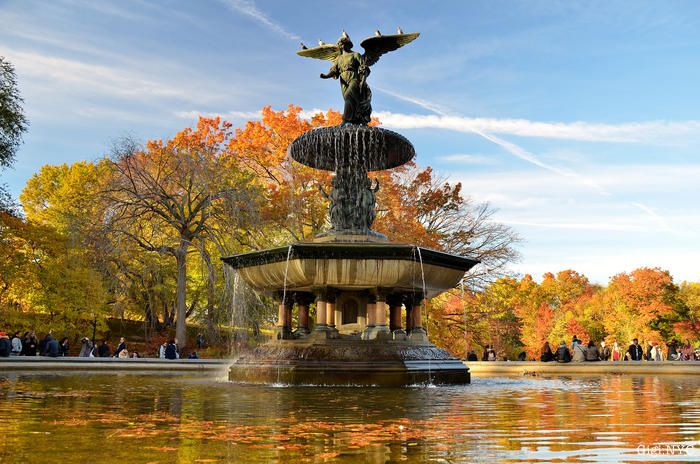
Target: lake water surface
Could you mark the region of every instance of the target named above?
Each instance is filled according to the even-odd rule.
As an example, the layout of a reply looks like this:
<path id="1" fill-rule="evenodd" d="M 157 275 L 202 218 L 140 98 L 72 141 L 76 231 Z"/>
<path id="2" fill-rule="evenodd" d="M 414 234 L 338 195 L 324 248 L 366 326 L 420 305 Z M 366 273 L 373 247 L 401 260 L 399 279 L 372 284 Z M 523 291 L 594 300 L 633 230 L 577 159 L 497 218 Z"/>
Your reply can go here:
<path id="1" fill-rule="evenodd" d="M 29 375 L 0 372 L 0 462 L 83 463 L 302 462 L 592 462 L 687 461 L 700 460 L 700 377 L 647 376 L 609 376 L 556 378 L 474 378 L 472 385 L 457 387 L 361 388 L 335 388 L 234 385 L 222 379 L 195 376 L 137 375 L 132 373 Z"/>

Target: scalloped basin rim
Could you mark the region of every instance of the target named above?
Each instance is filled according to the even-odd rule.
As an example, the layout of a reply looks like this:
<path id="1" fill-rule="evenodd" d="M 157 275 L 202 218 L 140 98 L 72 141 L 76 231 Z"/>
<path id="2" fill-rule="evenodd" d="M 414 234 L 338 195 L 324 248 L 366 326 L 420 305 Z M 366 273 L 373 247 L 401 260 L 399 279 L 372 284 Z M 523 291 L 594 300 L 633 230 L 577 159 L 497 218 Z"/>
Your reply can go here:
<path id="1" fill-rule="evenodd" d="M 235 269 L 279 262 L 289 259 L 345 259 L 364 260 L 368 259 L 422 261 L 423 265 L 436 265 L 466 272 L 481 261 L 474 259 L 408 244 L 386 243 L 298 243 L 283 247 L 279 247 L 244 253 L 220 258 L 227 264 Z"/>
<path id="2" fill-rule="evenodd" d="M 374 171 L 390 169 L 403 165 L 415 157 L 415 150 L 410 141 L 400 134 L 385 128 L 351 124 L 344 124 L 339 126 L 323 127 L 311 130 L 296 138 L 288 147 L 287 151 L 291 158 L 300 163 L 313 168 L 332 171 L 336 171 L 339 166 L 349 166 L 362 167 L 368 171 Z"/>
<path id="3" fill-rule="evenodd" d="M 281 247 L 222 258 L 223 261 L 238 271 L 240 277 L 254 288 L 269 294 L 284 291 L 313 292 L 319 288 L 331 288 L 343 291 L 357 292 L 378 288 L 384 288 L 395 294 L 422 292 L 428 299 L 456 286 L 470 268 L 477 264 L 476 260 L 411 245 L 370 243 L 299 243 L 285 247 Z"/>

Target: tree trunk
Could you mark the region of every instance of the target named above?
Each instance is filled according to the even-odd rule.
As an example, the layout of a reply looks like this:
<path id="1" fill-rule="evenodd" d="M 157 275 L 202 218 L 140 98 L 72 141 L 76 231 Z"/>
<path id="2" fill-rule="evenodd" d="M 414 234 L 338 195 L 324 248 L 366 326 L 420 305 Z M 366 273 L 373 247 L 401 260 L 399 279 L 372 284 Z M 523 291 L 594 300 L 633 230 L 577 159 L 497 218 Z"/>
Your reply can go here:
<path id="1" fill-rule="evenodd" d="M 175 254 L 177 265 L 177 278 L 176 301 L 176 337 L 178 341 L 178 345 L 182 350 L 187 344 L 186 317 L 186 260 L 188 243 L 184 240 L 181 240 L 180 245 Z"/>
<path id="2" fill-rule="evenodd" d="M 216 323 L 216 311 L 215 300 L 216 296 L 215 281 L 215 270 L 210 255 L 206 249 L 202 245 L 201 253 L 208 270 L 207 281 L 207 338 L 210 343 L 219 341 L 219 336 Z"/>

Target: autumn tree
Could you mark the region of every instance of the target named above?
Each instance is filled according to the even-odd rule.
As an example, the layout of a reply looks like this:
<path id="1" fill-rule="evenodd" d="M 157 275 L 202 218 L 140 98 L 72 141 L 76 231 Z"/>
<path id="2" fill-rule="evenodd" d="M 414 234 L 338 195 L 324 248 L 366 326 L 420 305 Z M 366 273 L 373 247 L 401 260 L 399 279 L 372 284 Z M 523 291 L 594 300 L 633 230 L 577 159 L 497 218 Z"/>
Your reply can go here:
<path id="1" fill-rule="evenodd" d="M 604 302 L 606 314 L 604 322 L 606 330 L 610 336 L 623 343 L 628 343 L 634 338 L 657 342 L 664 341 L 672 334 L 672 323 L 677 322 L 678 316 L 675 305 L 677 289 L 669 272 L 656 268 L 640 268 L 628 273 L 620 273 L 612 278 L 605 292 Z"/>
<path id="2" fill-rule="evenodd" d="M 230 125 L 217 118 L 200 118 L 196 129 L 185 129 L 168 141 L 155 140 L 148 142 L 143 149 L 130 140 L 123 141 L 115 148 L 110 161 L 112 173 L 111 183 L 104 193 L 110 206 L 106 220 L 109 233 L 116 237 L 124 237 L 139 246 L 143 251 L 171 256 L 176 262 L 176 335 L 182 345 L 186 345 L 187 291 L 187 258 L 189 253 L 203 250 L 201 243 L 209 238 L 219 236 L 221 232 L 216 230 L 215 219 L 237 227 L 228 229 L 226 233 L 234 235 L 246 224 L 254 211 L 250 191 L 250 178 L 241 171 L 234 159 L 225 149 L 230 139 Z"/>

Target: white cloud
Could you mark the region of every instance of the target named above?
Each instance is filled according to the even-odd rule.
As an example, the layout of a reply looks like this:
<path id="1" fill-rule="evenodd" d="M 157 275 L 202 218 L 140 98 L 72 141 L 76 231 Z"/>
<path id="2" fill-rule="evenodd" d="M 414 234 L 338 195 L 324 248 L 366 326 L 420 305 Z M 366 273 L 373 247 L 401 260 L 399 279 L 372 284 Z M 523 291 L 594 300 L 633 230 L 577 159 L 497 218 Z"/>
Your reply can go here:
<path id="1" fill-rule="evenodd" d="M 82 94 L 89 91 L 107 95 L 132 98 L 149 97 L 173 97 L 185 100 L 197 100 L 188 89 L 161 81 L 153 80 L 127 70 L 70 59 L 45 55 L 34 52 L 7 50 L 6 55 L 15 65 L 18 71 L 34 78 L 34 82 L 42 82 L 54 88 L 59 82 Z"/>
<path id="2" fill-rule="evenodd" d="M 505 134 L 518 136 L 595 142 L 642 143 L 668 144 L 677 141 L 679 137 L 689 137 L 700 138 L 700 120 L 672 121 L 650 121 L 613 124 L 582 122 L 544 122 L 521 119 L 473 118 L 442 114 L 428 115 L 404 114 L 389 112 L 379 112 L 374 114 L 388 127 L 408 129 L 428 128 L 449 130 L 467 133 Z M 402 97 L 427 109 L 437 112 L 433 107 L 420 100 Z"/>
<path id="3" fill-rule="evenodd" d="M 271 30 L 291 40 L 301 40 L 301 37 L 293 33 L 288 31 L 281 25 L 259 10 L 253 2 L 249 0 L 220 0 L 220 2 L 230 9 L 247 16 Z"/>
<path id="4" fill-rule="evenodd" d="M 454 161 L 463 164 L 490 165 L 499 164 L 499 162 L 494 156 L 490 156 L 477 154 L 451 154 L 449 155 L 444 155 L 437 157 L 441 160 L 446 161 Z"/>

